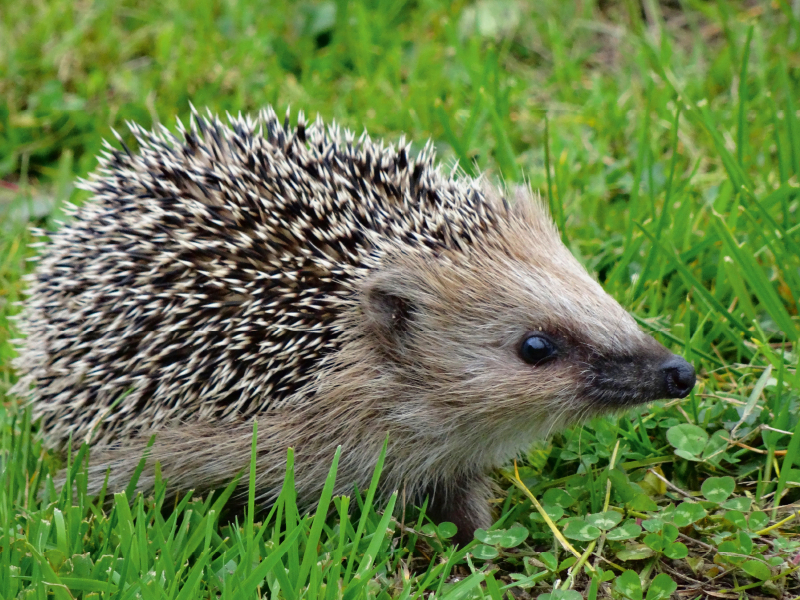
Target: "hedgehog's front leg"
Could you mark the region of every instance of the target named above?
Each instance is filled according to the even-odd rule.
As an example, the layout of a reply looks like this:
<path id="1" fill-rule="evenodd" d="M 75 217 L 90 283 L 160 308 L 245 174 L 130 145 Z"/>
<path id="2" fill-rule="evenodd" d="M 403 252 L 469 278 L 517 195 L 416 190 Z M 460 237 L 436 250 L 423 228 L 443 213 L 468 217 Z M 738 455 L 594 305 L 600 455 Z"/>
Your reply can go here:
<path id="1" fill-rule="evenodd" d="M 444 485 L 438 486 L 427 494 L 428 499 L 427 514 L 435 523 L 448 522 L 454 523 L 458 530 L 452 541 L 463 547 L 473 540 L 475 530 L 481 528 L 488 528 L 492 522 L 491 511 L 489 505 L 492 487 L 490 479 L 485 475 L 475 475 L 461 478 Z"/>

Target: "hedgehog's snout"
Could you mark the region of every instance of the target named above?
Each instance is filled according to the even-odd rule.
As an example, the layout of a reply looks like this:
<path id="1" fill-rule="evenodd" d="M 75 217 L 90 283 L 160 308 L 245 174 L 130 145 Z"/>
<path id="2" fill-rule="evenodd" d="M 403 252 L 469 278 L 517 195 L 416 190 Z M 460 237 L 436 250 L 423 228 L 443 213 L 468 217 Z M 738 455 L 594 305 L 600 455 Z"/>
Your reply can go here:
<path id="1" fill-rule="evenodd" d="M 597 403 L 598 407 L 614 408 L 634 405 L 662 399 L 684 398 L 690 393 L 696 382 L 695 370 L 692 365 L 680 356 L 669 353 L 658 353 L 654 356 L 644 352 L 642 354 L 606 357 L 592 357 L 588 362 L 590 368 L 584 371 L 587 375 L 585 391 L 588 398 Z"/>
<path id="2" fill-rule="evenodd" d="M 693 366 L 680 356 L 674 354 L 662 364 L 661 369 L 665 383 L 665 387 L 668 398 L 682 398 L 687 396 L 694 386 L 696 381 L 695 371 Z"/>

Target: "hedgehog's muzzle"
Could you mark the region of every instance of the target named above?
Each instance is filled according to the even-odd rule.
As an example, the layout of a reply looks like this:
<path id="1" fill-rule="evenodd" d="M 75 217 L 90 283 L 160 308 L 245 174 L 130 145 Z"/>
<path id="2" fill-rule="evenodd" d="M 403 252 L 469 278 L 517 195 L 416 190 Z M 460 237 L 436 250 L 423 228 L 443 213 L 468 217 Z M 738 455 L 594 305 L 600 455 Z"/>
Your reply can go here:
<path id="1" fill-rule="evenodd" d="M 685 398 L 692 390 L 696 382 L 695 370 L 692 365 L 679 355 L 670 354 L 664 359 L 663 355 L 658 358 L 646 359 L 640 356 L 622 356 L 590 361 L 585 382 L 585 394 L 589 400 L 605 408 L 625 407 L 662 399 Z"/>

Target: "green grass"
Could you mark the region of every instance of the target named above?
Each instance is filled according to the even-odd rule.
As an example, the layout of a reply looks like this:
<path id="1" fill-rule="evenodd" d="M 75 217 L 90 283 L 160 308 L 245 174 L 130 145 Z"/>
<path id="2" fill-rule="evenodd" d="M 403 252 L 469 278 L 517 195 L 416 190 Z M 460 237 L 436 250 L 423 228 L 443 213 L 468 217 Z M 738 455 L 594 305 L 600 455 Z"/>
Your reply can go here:
<path id="1" fill-rule="evenodd" d="M 465 551 L 452 549 L 449 526 L 434 528 L 416 513 L 372 504 L 372 489 L 345 499 L 325 495 L 316 513 L 304 517 L 295 507 L 290 470 L 281 499 L 268 513 L 252 511 L 252 493 L 242 515 L 223 508 L 231 489 L 165 507 L 163 485 L 150 499 L 123 493 L 107 499 L 86 497 L 83 451 L 74 453 L 70 473 L 80 492 L 72 498 L 53 487 L 55 461 L 43 450 L 27 412 L 7 397 L 0 410 L 0 598 L 133 598 L 256 597 L 319 600 L 435 596 L 455 599 L 519 597 L 665 598 L 677 588 L 683 598 L 704 597 L 705 592 L 790 598 L 800 589 L 800 526 L 794 517 L 800 494 L 800 318 L 800 14 L 797 2 L 675 1 L 564 2 L 555 0 L 456 2 L 370 0 L 254 3 L 202 0 L 192 3 L 41 0 L 1 3 L 0 37 L 0 394 L 13 384 L 11 322 L 29 263 L 29 223 L 54 227 L 65 201 L 84 201 L 72 181 L 94 168 L 102 140 L 130 119 L 147 126 L 188 118 L 189 102 L 220 112 L 254 111 L 266 104 L 303 110 L 385 138 L 433 139 L 443 161 L 509 181 L 528 180 L 543 193 L 572 250 L 655 337 L 693 361 L 702 377 L 691 397 L 571 429 L 534 448 L 519 463 L 519 473 L 497 473 L 505 491 L 497 503 L 499 524 Z M 558 542 L 542 513 L 546 514 L 565 543 Z"/>

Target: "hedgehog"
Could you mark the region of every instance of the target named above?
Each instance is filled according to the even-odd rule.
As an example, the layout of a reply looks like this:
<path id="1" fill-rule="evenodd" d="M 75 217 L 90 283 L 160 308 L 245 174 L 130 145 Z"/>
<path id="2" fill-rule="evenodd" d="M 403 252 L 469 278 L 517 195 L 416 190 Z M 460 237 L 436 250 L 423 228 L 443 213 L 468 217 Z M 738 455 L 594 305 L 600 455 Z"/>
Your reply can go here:
<path id="1" fill-rule="evenodd" d="M 254 419 L 257 425 L 256 484 L 261 504 L 275 500 L 283 482 L 288 448 L 293 448 L 298 502 L 312 506 L 322 488 L 333 454 L 341 447 L 335 493 L 343 495 L 368 485 L 385 442 L 388 438 L 380 489 L 386 494 L 402 489 L 409 503 L 426 504 L 432 520 L 456 524 L 459 544 L 471 541 L 475 529 L 491 525 L 492 472 L 553 431 L 596 415 L 660 399 L 685 397 L 695 385 L 694 367 L 646 334 L 569 252 L 539 197 L 526 186 L 501 186 L 437 166 L 431 142 L 413 156 L 410 142 L 388 145 L 299 113 L 294 127 L 268 107 L 255 116 L 219 117 L 192 112 L 188 129 L 179 123 L 177 133 L 128 124 L 139 150 L 106 143 L 98 170 L 80 185 L 92 195 L 42 247 L 21 316 L 15 393 L 31 404 L 47 445 L 57 451 L 86 441 L 91 447 L 89 490 L 99 490 L 107 474 L 109 490 L 124 490 L 155 433 L 138 489 L 152 492 L 158 463 L 171 493 L 224 486 L 249 466 Z"/>

